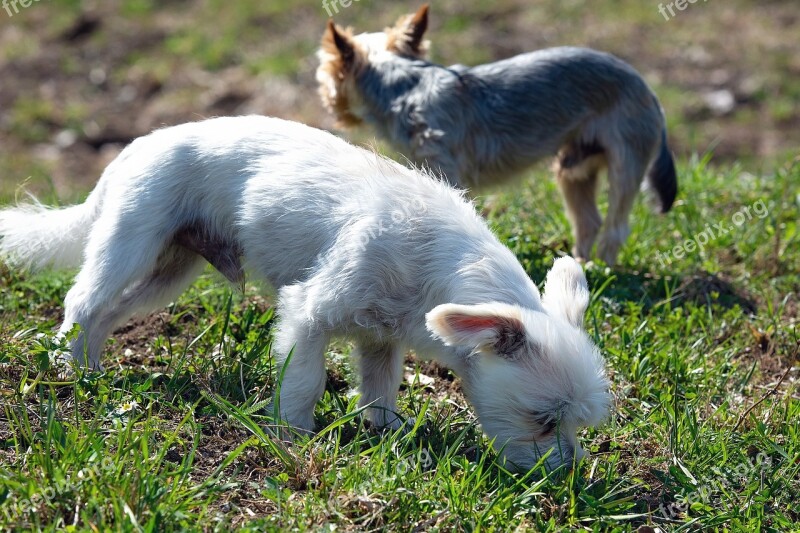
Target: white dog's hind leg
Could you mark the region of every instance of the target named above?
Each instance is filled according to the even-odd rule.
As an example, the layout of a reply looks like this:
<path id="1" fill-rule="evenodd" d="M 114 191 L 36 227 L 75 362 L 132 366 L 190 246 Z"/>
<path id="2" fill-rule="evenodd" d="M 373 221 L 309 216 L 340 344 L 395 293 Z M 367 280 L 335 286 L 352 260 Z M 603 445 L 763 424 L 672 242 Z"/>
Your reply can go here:
<path id="1" fill-rule="evenodd" d="M 293 428 L 309 432 L 314 429 L 313 409 L 323 395 L 326 381 L 325 360 L 325 352 L 329 339 L 329 334 L 320 328 L 311 317 L 307 316 L 306 310 L 314 306 L 306 305 L 304 289 L 297 284 L 281 288 L 279 308 L 280 321 L 276 330 L 273 348 L 275 352 L 278 376 L 285 368 L 283 380 L 280 384 L 280 413 L 283 420 Z M 288 364 L 284 365 L 290 356 Z"/>
<path id="2" fill-rule="evenodd" d="M 71 346 L 73 359 L 82 365 L 96 369 L 100 368 L 100 359 L 103 345 L 110 332 L 110 323 L 101 319 L 115 309 L 124 290 L 153 270 L 163 244 L 154 236 L 136 234 L 136 229 L 126 225 L 118 224 L 116 220 L 104 220 L 100 218 L 95 224 L 89 239 L 84 263 L 65 299 L 65 317 L 58 334 L 67 334 L 77 322 L 83 329 Z"/>
<path id="3" fill-rule="evenodd" d="M 124 291 L 117 304 L 103 315 L 95 328 L 101 335 L 104 330 L 107 336 L 113 329 L 136 313 L 146 313 L 168 304 L 180 295 L 202 272 L 206 264 L 202 257 L 182 247 L 173 245 L 165 249 L 159 257 L 155 269 L 145 278 L 136 282 Z"/>
<path id="4" fill-rule="evenodd" d="M 360 387 L 361 395 L 359 406 L 370 405 L 366 413 L 367 419 L 378 427 L 387 427 L 393 430 L 398 429 L 402 424 L 402 420 L 397 414 L 396 399 L 403 375 L 403 351 L 388 343 L 372 342 L 361 340 L 357 345 L 357 356 L 361 377 L 361 383 Z"/>

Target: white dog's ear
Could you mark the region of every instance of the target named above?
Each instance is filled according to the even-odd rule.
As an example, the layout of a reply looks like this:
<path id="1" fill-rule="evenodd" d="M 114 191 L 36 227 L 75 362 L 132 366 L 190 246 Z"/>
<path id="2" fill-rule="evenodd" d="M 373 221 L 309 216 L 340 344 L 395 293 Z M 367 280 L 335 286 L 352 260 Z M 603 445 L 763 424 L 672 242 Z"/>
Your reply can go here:
<path id="1" fill-rule="evenodd" d="M 492 353 L 511 359 L 526 343 L 526 334 L 519 308 L 505 304 L 491 303 L 492 304 L 468 305 L 444 304 L 436 307 L 426 315 L 427 328 L 447 345 L 468 348 L 487 353 Z"/>
<path id="2" fill-rule="evenodd" d="M 552 268 L 547 274 L 542 301 L 545 310 L 552 316 L 563 318 L 575 327 L 582 327 L 584 315 L 590 301 L 590 294 L 585 276 L 581 267 L 573 258 L 567 256 L 556 259 Z"/>
<path id="3" fill-rule="evenodd" d="M 427 54 L 428 42 L 423 39 L 428 27 L 428 21 L 429 5 L 425 4 L 414 14 L 408 15 L 401 18 L 389 33 L 390 37 L 389 50 L 399 54 L 419 58 L 423 57 Z"/>

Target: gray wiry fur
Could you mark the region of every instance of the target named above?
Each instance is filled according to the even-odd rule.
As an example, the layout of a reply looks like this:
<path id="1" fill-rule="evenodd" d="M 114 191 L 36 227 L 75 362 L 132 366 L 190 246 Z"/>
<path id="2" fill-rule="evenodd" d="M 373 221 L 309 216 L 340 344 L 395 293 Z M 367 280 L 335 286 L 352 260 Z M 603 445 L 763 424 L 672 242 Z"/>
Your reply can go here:
<path id="1" fill-rule="evenodd" d="M 362 119 L 374 127 L 414 161 L 443 173 L 452 184 L 467 188 L 499 182 L 546 156 L 558 154 L 556 170 L 575 238 L 574 256 L 588 260 L 602 221 L 595 200 L 598 169 L 606 165 L 609 170 L 610 193 L 608 213 L 599 247 L 599 257 L 612 265 L 628 233 L 628 217 L 635 195 L 655 159 L 656 163 L 649 174 L 649 184 L 657 193 L 662 213 L 668 211 L 677 192 L 673 162 L 667 148 L 664 117 L 656 96 L 632 67 L 613 56 L 589 49 L 561 47 L 523 54 L 502 61 L 470 68 L 460 65 L 445 67 L 391 50 L 390 31 L 352 36 L 331 25 L 322 42 L 334 42 L 339 52 L 351 46 L 350 61 L 342 61 L 332 46 L 324 46 L 319 55 L 322 62 L 318 74 L 324 101 L 331 102 L 331 92 L 338 92 L 339 109 L 329 105 L 332 111 L 341 113 L 346 101 L 351 125 Z M 338 39 L 332 40 L 329 33 L 338 32 Z M 341 67 L 334 73 L 332 62 Z"/>
<path id="2" fill-rule="evenodd" d="M 354 341 L 360 356 L 361 402 L 373 423 L 398 428 L 396 396 L 402 377 L 403 354 L 410 348 L 423 357 L 433 357 L 458 373 L 486 431 L 519 467 L 530 468 L 545 451 L 555 449 L 548 462 L 552 467 L 582 454 L 575 437 L 579 426 L 597 424 L 610 408 L 602 357 L 581 327 L 589 294 L 581 268 L 570 258 L 558 259 L 547 279 L 544 299 L 511 252 L 503 246 L 459 193 L 426 175 L 350 145 L 328 133 L 291 122 L 260 117 L 216 119 L 164 129 L 135 141 L 110 165 L 85 203 L 58 211 L 36 206 L 0 209 L 0 256 L 14 265 L 36 268 L 73 263 L 81 268 L 66 298 L 62 334 L 78 323 L 83 329 L 71 347 L 74 360 L 98 368 L 106 337 L 134 312 L 149 311 L 175 299 L 209 261 L 234 283 L 242 282 L 244 274 L 267 281 L 279 291 L 278 324 L 273 348 L 280 366 L 292 352 L 281 389 L 279 410 L 288 423 L 302 430 L 314 429 L 313 408 L 324 392 L 326 347 L 331 337 L 342 336 Z M 60 258 L 54 251 L 73 251 Z"/>

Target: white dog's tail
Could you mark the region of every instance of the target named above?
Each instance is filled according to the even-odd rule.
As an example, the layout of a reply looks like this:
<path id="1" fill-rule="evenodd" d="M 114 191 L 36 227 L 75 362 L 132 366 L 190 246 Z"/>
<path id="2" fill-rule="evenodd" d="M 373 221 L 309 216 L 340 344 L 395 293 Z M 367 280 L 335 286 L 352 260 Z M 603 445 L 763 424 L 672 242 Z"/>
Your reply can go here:
<path id="1" fill-rule="evenodd" d="M 91 226 L 98 213 L 96 206 L 96 195 L 92 193 L 85 203 L 63 208 L 50 208 L 39 203 L 34 199 L 33 203 L 0 210 L 0 258 L 13 266 L 34 271 L 47 267 L 58 268 L 68 268 L 80 266 L 83 259 L 83 253 Z"/>

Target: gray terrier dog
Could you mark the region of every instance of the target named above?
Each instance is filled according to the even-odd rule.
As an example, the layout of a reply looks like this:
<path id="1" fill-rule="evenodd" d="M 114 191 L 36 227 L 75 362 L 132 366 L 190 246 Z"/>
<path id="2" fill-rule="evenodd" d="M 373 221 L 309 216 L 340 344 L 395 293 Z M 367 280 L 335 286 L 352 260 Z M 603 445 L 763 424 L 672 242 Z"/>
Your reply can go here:
<path id="1" fill-rule="evenodd" d="M 341 126 L 354 126 L 366 121 L 416 163 L 429 165 L 457 186 L 468 188 L 504 180 L 548 155 L 556 154 L 555 172 L 574 231 L 573 256 L 587 261 L 602 225 L 597 256 L 612 265 L 629 232 L 628 219 L 636 194 L 646 176 L 646 188 L 653 190 L 661 213 L 668 212 L 678 191 L 675 165 L 667 144 L 664 115 L 656 96 L 634 68 L 612 55 L 588 49 L 566 47 L 547 49 L 476 67 L 438 65 L 425 60 L 429 44 L 423 38 L 429 21 L 427 4 L 415 14 L 401 18 L 395 26 L 382 32 L 356 35 L 329 22 L 318 55 L 321 63 L 317 72 L 322 101 Z M 609 205 L 604 226 L 596 204 L 597 174 L 604 166 L 609 170 Z"/>

